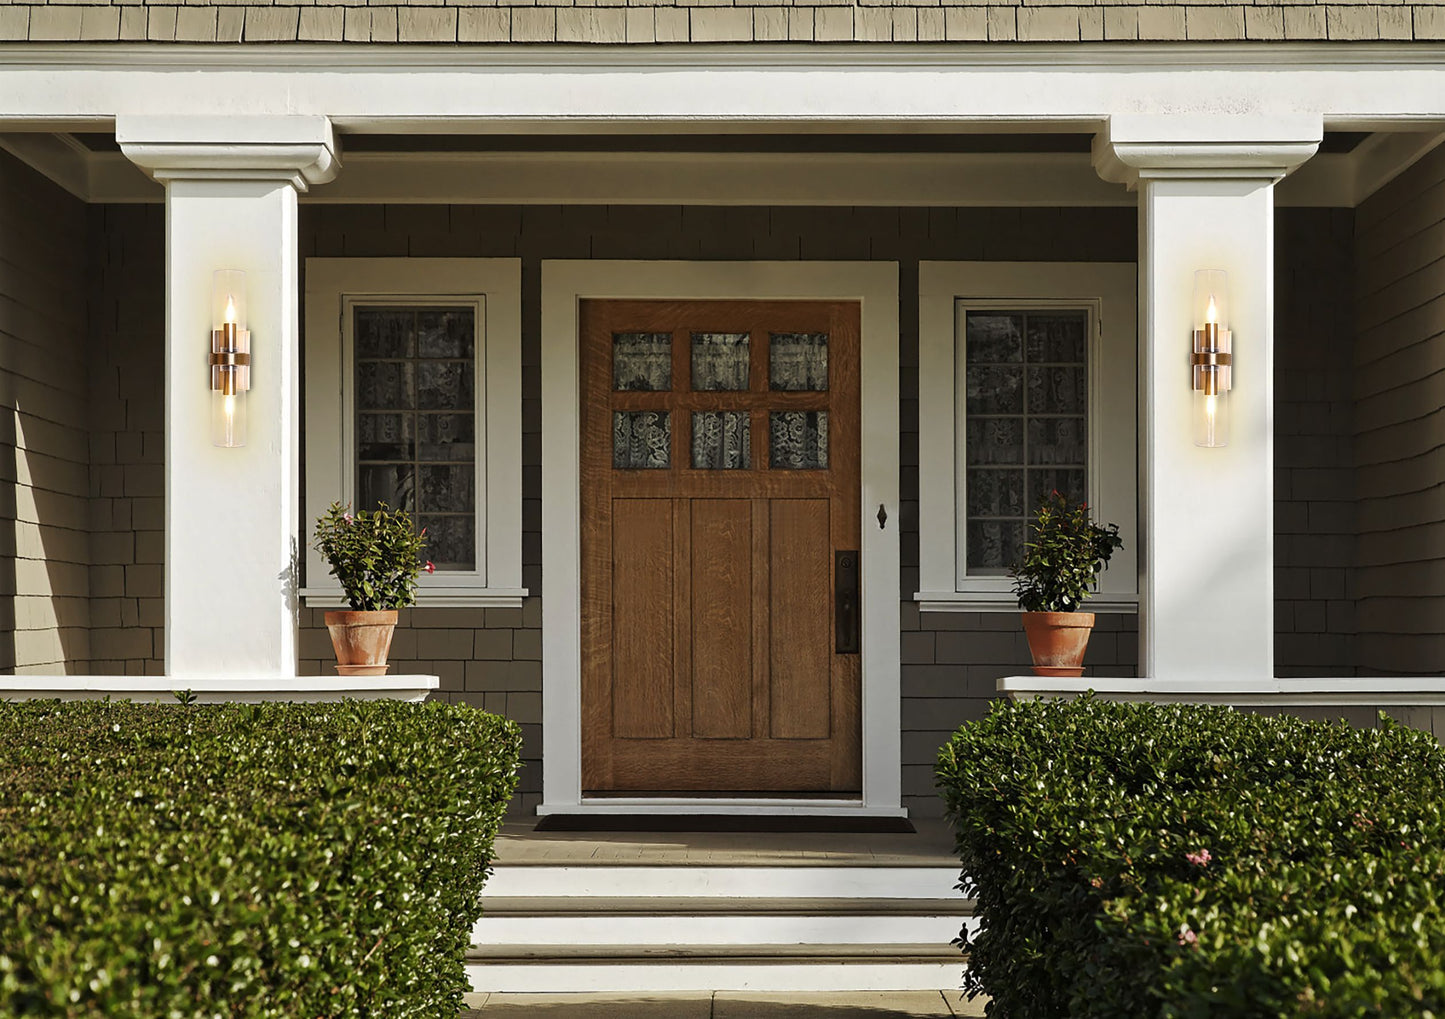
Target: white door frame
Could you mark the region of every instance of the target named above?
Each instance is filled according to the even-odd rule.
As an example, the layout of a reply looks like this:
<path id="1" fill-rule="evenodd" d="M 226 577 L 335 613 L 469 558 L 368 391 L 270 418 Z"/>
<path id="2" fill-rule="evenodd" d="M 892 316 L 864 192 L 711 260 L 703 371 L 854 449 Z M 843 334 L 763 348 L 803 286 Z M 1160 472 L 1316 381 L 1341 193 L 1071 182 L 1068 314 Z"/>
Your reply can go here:
<path id="1" fill-rule="evenodd" d="M 543 801 L 537 813 L 719 813 L 905 816 L 901 803 L 898 308 L 898 267 L 896 262 L 723 262 L 558 260 L 542 262 L 541 349 L 543 553 Z M 861 391 L 862 726 L 863 786 L 861 799 L 584 798 L 581 791 L 580 408 L 577 307 L 583 298 L 632 299 L 768 299 L 857 300 L 861 302 Z M 888 526 L 875 526 L 880 504 L 887 509 Z"/>

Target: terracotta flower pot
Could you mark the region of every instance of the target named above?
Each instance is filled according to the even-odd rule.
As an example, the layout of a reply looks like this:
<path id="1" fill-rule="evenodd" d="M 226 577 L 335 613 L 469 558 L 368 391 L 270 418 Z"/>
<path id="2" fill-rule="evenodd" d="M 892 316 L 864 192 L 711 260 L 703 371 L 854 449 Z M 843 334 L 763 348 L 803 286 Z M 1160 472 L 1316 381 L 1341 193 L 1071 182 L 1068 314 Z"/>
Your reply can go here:
<path id="1" fill-rule="evenodd" d="M 343 676 L 384 675 L 388 670 L 387 659 L 398 615 L 396 610 L 374 611 L 327 611 L 324 617 L 337 659 L 336 671 Z"/>
<path id="2" fill-rule="evenodd" d="M 1023 612 L 1022 619 L 1034 665 L 1034 674 L 1038 676 L 1067 677 L 1081 676 L 1083 672 L 1083 660 L 1095 618 L 1094 613 L 1074 612 Z"/>

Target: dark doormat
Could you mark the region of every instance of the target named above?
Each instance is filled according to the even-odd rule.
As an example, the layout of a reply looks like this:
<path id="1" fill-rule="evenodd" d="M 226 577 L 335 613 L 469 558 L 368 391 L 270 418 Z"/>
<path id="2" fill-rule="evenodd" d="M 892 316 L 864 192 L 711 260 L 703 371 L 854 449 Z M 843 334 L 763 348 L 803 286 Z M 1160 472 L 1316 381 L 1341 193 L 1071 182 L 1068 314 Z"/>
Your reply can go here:
<path id="1" fill-rule="evenodd" d="M 540 818 L 535 826 L 536 831 L 573 832 L 659 832 L 818 833 L 914 833 L 916 829 L 906 817 L 868 817 L 780 815 L 710 814 L 679 815 L 621 814 L 550 814 Z"/>

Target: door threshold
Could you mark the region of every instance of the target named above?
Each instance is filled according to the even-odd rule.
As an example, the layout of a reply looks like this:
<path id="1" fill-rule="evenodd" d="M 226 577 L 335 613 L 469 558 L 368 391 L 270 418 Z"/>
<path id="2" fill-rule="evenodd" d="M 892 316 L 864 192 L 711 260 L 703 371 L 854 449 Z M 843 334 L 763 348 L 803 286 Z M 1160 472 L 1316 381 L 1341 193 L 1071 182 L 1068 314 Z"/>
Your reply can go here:
<path id="1" fill-rule="evenodd" d="M 906 817 L 869 815 L 807 814 L 802 813 L 772 814 L 702 812 L 692 813 L 641 813 L 591 812 L 575 813 L 555 812 L 540 816 L 534 830 L 541 832 L 663 832 L 812 833 L 915 833 L 915 828 Z"/>

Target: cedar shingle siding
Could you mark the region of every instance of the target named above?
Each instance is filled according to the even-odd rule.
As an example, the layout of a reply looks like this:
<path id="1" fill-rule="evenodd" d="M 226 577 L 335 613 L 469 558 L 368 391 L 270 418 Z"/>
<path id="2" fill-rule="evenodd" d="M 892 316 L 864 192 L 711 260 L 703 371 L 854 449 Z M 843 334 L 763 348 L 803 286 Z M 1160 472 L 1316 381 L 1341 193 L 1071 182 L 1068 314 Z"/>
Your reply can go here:
<path id="1" fill-rule="evenodd" d="M 673 0 L 664 4 L 622 0 L 436 0 L 426 3 L 368 4 L 363 0 L 238 4 L 231 0 L 155 3 L 120 0 L 92 4 L 58 0 L 52 3 L 3 3 L 0 7 L 0 40 L 60 41 L 245 42 L 520 43 L 643 44 L 701 42 L 1025 42 L 1283 40 L 1428 40 L 1445 38 L 1445 5 L 1438 3 L 1325 4 L 1309 3 L 1114 3 L 1109 0 L 1072 4 L 1041 0 Z"/>

